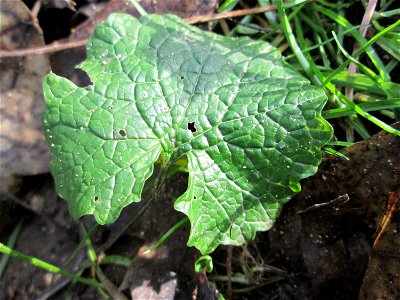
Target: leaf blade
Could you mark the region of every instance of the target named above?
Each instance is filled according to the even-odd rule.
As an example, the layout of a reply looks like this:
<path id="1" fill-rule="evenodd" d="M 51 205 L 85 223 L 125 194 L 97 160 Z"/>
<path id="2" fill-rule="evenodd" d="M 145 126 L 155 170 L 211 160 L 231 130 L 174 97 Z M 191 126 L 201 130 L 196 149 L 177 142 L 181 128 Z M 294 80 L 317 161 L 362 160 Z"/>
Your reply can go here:
<path id="1" fill-rule="evenodd" d="M 175 209 L 188 215 L 192 228 L 188 244 L 195 246 L 204 254 L 212 251 L 220 244 L 240 245 L 254 238 L 256 231 L 269 229 L 285 203 L 300 189 L 299 180 L 315 173 L 321 158 L 320 148 L 331 138 L 332 128 L 320 115 L 327 98 L 321 89 L 314 87 L 303 77 L 282 65 L 279 52 L 268 44 L 244 38 L 232 39 L 205 32 L 186 24 L 179 18 L 172 16 L 147 15 L 138 19 L 122 14 L 114 14 L 97 27 L 87 46 L 88 59 L 79 66 L 89 74 L 93 84 L 84 88 L 78 88 L 68 81 L 51 74 L 46 77 L 44 85 L 47 109 L 44 119 L 47 141 L 53 154 L 52 171 L 60 195 L 68 201 L 74 219 L 91 212 L 99 223 L 112 223 L 127 204 L 140 201 L 143 184 L 153 172 L 154 164 L 162 153 L 165 164 L 171 163 L 186 155 L 189 162 L 189 188 L 175 203 Z"/>

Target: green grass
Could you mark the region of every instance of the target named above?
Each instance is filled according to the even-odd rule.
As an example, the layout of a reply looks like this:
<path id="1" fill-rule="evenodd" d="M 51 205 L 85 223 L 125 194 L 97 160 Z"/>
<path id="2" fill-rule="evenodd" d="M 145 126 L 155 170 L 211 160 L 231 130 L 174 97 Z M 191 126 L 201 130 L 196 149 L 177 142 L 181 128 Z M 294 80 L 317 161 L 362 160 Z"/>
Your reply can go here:
<path id="1" fill-rule="evenodd" d="M 79 274 L 71 273 L 63 269 L 36 257 L 30 256 L 14 250 L 0 242 L 0 253 L 2 253 L 18 259 L 27 263 L 35 266 L 44 270 L 52 273 L 59 274 L 64 277 L 73 281 L 82 283 L 99 288 L 103 288 L 102 284 L 94 280 L 82 277 Z"/>
<path id="2" fill-rule="evenodd" d="M 265 26 L 270 32 L 258 31 L 259 38 L 272 43 L 280 49 L 285 49 L 283 53 L 286 64 L 307 76 L 311 82 L 324 88 L 330 100 L 323 114 L 335 128 L 335 138 L 350 141 L 366 139 L 381 129 L 400 136 L 399 132 L 388 124 L 399 121 L 400 99 L 400 84 L 394 80 L 399 78 L 399 54 L 400 30 L 399 9 L 394 8 L 389 2 L 385 1 L 373 11 L 372 18 L 369 25 L 361 24 L 362 14 L 356 18 L 346 11 L 364 11 L 359 1 L 339 1 L 335 3 L 324 1 L 296 1 L 284 2 L 280 0 L 273 1 L 259 0 L 260 5 L 278 4 L 277 11 L 262 15 L 257 18 L 236 20 L 243 25 L 243 20 L 250 25 Z M 221 7 L 223 11 L 244 8 L 239 1 L 221 1 Z M 356 63 L 357 71 L 352 77 L 348 72 L 349 63 Z M 364 37 L 360 32 L 360 28 L 368 26 L 368 34 Z M 234 26 L 229 35 L 242 36 Z M 353 53 L 353 48 L 357 43 L 360 47 Z M 252 39 L 257 34 L 252 33 Z M 367 3 L 363 1 L 365 8 Z"/>
<path id="3" fill-rule="evenodd" d="M 243 36 L 235 24 L 250 25 L 254 28 L 263 25 L 265 30 L 250 34 L 252 38 L 262 39 L 272 44 L 282 51 L 286 65 L 302 73 L 315 85 L 322 87 L 328 96 L 329 101 L 321 115 L 334 126 L 334 139 L 323 148 L 326 153 L 347 160 L 349 159 L 338 151 L 343 147 L 350 146 L 354 142 L 363 140 L 383 129 L 390 133 L 400 136 L 400 131 L 393 128 L 390 124 L 400 121 L 400 70 L 399 66 L 400 54 L 400 10 L 394 6 L 395 0 L 379 1 L 377 7 L 373 10 L 372 17 L 368 25 L 360 24 L 368 4 L 366 0 L 358 1 L 347 1 L 341 0 L 332 2 L 323 0 L 309 1 L 257 0 L 259 5 L 278 4 L 278 9 L 274 12 L 269 12 L 250 19 L 246 16 L 231 23 L 227 22 L 228 26 L 233 26 L 229 36 Z M 245 8 L 241 1 L 220 1 L 224 11 Z M 349 64 L 355 64 L 357 68 L 355 74 L 349 74 Z M 364 29 L 368 26 L 367 35 L 360 34 L 360 29 Z M 355 17 L 354 11 L 361 12 Z"/>
<path id="4" fill-rule="evenodd" d="M 8 242 L 6 245 L 6 247 L 11 248 L 9 249 L 13 248 L 17 240 L 23 224 L 23 220 L 22 218 L 14 228 L 10 235 Z M 4 255 L 0 261 L 0 280 L 2 276 L 3 275 L 6 268 L 9 260 L 9 256 L 8 255 Z"/>

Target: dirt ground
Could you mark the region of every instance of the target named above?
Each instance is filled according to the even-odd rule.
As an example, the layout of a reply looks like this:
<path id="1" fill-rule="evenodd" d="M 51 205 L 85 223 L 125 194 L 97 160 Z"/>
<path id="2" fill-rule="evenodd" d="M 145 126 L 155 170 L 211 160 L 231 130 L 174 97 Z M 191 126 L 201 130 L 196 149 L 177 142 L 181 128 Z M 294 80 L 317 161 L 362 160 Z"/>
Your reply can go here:
<path id="1" fill-rule="evenodd" d="M 173 201 L 187 189 L 187 176 L 183 174 L 169 180 L 151 204 L 129 227 L 125 228 L 143 204 L 133 204 L 124 209 L 116 224 L 94 228 L 91 240 L 99 259 L 116 254 L 132 260 L 130 266 L 100 264 L 102 275 L 100 279 L 114 299 L 214 299 L 216 290 L 235 299 L 400 299 L 400 154 L 400 138 L 381 131 L 369 139 L 344 149 L 349 161 L 326 155 L 318 173 L 302 182 L 302 192 L 287 204 L 272 230 L 258 234 L 254 243 L 241 247 L 220 247 L 213 253 L 214 271 L 208 275 L 195 273 L 193 266 L 200 254 L 197 250 L 186 246 L 189 233 L 189 223 L 182 226 L 161 246 L 148 255 L 143 252 L 184 216 L 173 209 Z M 19 140 L 11 133 L 7 141 L 13 140 L 13 144 L 2 145 L 2 158 L 16 163 L 8 164 L 9 173 L 1 173 L 2 191 L 0 195 L 0 242 L 6 243 L 17 224 L 22 221 L 22 228 L 14 248 L 22 253 L 43 259 L 72 272 L 83 271 L 82 275 L 89 277 L 95 272 L 88 263 L 86 246 L 78 247 L 84 237 L 82 227 L 89 230 L 96 224 L 90 215 L 75 222 L 71 219 L 65 202 L 57 197 L 52 178 L 48 171 L 48 155 L 37 119 L 26 113 L 33 110 L 40 116 L 43 107 L 35 101 L 41 101 L 40 78 L 51 69 L 81 85 L 87 84 L 87 77 L 73 67 L 84 58 L 84 49 L 80 47 L 40 56 L 33 61 L 22 58 L 12 58 L 2 62 L 2 87 L 7 86 L 10 99 L 29 102 L 15 107 L 16 116 L 8 116 L 10 122 L 2 124 L 2 133 L 18 119 L 21 128 L 10 128 L 15 133 L 29 128 L 29 138 L 22 136 Z M 55 40 L 74 41 L 87 37 L 95 23 L 114 10 L 127 10 L 125 1 L 94 1 L 91 10 L 86 6 L 90 1 L 76 1 L 81 5 L 76 12 L 61 6 L 70 1 L 53 0 L 39 10 L 40 24 L 34 24 L 32 17 L 36 1 L 12 1 L 7 6 L 2 3 L 2 16 L 13 16 L 10 28 L 2 33 L 2 42 L 14 49 L 31 46 L 36 47 Z M 0 279 L 0 299 L 101 299 L 106 297 L 95 288 L 76 283 L 72 284 L 66 279 L 15 259 L 10 259 L 4 274 Z M 150 12 L 173 12 L 183 16 L 206 14 L 215 10 L 216 0 L 183 1 L 184 5 L 179 6 L 147 0 L 142 5 Z M 53 28 L 59 18 L 68 18 L 69 25 Z M 35 69 L 20 67 L 35 63 Z M 39 63 L 42 67 L 41 72 L 36 71 Z M 70 34 L 71 25 L 76 29 Z M 23 153 L 30 152 L 28 159 Z M 150 196 L 145 194 L 144 203 Z M 228 279 L 229 269 L 233 275 Z"/>
<path id="2" fill-rule="evenodd" d="M 399 200 L 400 158 L 397 152 L 400 147 L 400 139 L 382 132 L 368 140 L 354 145 L 343 152 L 350 160 L 346 161 L 331 157 L 326 157 L 317 174 L 303 182 L 303 191 L 286 205 L 283 212 L 271 231 L 258 234 L 255 242 L 243 247 L 234 247 L 231 259 L 231 267 L 235 275 L 247 269 L 247 280 L 232 279 L 233 299 L 357 299 L 358 295 L 362 295 L 361 299 L 398 299 L 400 294 L 399 212 L 397 208 L 379 241 L 375 242 L 381 221 L 387 212 L 390 201 Z M 187 181 L 186 175 L 180 175 L 167 183 L 160 195 L 134 224 L 129 227 L 115 242 L 109 245 L 109 237 L 114 237 L 139 208 L 141 204 L 134 204 L 126 208 L 115 224 L 98 229 L 91 238 L 98 253 L 108 255 L 120 255 L 132 259 L 133 264 L 129 267 L 106 265 L 102 269 L 106 277 L 123 293 L 135 299 L 192 299 L 193 291 L 205 284 L 193 270 L 194 261 L 201 255 L 194 249 L 186 247 L 189 229 L 187 224 L 179 229 L 159 248 L 149 255 L 144 255 L 144 250 L 157 241 L 165 229 L 173 226 L 183 216 L 172 209 L 172 201 L 186 189 Z M 87 229 L 95 224 L 91 217 L 86 217 L 77 222 L 71 220 L 65 202 L 56 196 L 51 175 L 30 176 L 23 180 L 23 189 L 15 199 L 2 193 L 2 212 L 7 205 L 12 204 L 11 213 L 1 219 L 11 218 L 7 227 L 11 229 L 17 221 L 23 219 L 23 226 L 14 249 L 58 265 L 63 265 L 82 239 L 80 228 L 83 223 Z M 100 297 L 97 290 L 83 285 L 68 286 L 64 279 L 12 258 L 0 283 L 0 299 L 63 299 L 70 295 L 75 299 L 96 299 Z M 228 281 L 220 278 L 227 274 L 228 247 L 220 247 L 213 255 L 216 271 L 208 276 L 225 295 Z M 66 269 L 76 271 L 85 263 L 86 251 L 83 247 Z M 9 229 L 2 232 L 2 241 L 7 241 Z"/>

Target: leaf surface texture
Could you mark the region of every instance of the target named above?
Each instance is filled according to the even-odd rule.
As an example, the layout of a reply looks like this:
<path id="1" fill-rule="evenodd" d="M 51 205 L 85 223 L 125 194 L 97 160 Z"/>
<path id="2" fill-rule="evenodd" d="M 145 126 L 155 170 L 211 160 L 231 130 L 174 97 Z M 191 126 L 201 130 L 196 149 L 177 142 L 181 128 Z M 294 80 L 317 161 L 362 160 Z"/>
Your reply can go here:
<path id="1" fill-rule="evenodd" d="M 234 39 L 206 32 L 186 24 L 177 17 L 169 15 L 148 15 L 138 19 L 125 14 L 113 14 L 96 28 L 87 45 L 87 58 L 79 67 L 86 71 L 93 84 L 86 87 L 78 87 L 66 79 L 50 74 L 44 79 L 44 90 L 47 108 L 44 118 L 46 139 L 52 153 L 51 171 L 55 179 L 58 193 L 65 199 L 74 218 L 92 213 L 100 224 L 111 223 L 115 221 L 124 207 L 131 203 L 140 201 L 144 184 L 153 172 L 154 164 L 160 157 L 166 167 L 186 154 L 189 164 L 189 182 L 187 191 L 175 202 L 175 208 L 188 216 L 191 223 L 191 232 L 188 244 L 195 246 L 203 253 L 210 253 L 220 244 L 240 245 L 254 238 L 257 231 L 269 229 L 280 212 L 282 205 L 300 190 L 299 180 L 315 173 L 322 157 L 320 149 L 332 136 L 332 128 L 319 114 L 327 99 L 322 90 L 312 86 L 299 74 L 283 66 L 279 52 L 267 43 L 246 38 Z"/>

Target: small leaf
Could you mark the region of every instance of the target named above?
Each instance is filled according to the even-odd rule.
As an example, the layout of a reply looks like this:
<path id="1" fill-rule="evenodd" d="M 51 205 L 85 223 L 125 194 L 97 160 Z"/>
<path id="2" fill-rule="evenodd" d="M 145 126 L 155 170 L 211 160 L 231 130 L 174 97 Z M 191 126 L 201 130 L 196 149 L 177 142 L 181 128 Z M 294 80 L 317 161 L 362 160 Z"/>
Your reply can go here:
<path id="1" fill-rule="evenodd" d="M 79 67 L 87 72 L 94 84 L 80 89 L 66 79 L 50 74 L 43 80 L 47 108 L 44 118 L 46 138 L 52 153 L 51 168 L 59 195 L 67 200 L 73 218 L 92 213 L 100 224 L 111 223 L 115 221 L 124 207 L 130 203 L 140 201 L 143 185 L 152 173 L 154 164 L 161 155 L 163 166 L 169 167 L 176 161 L 186 156 L 188 160 L 189 178 L 188 190 L 175 202 L 175 208 L 188 216 L 191 224 L 191 232 L 188 244 L 197 247 L 203 254 L 211 252 L 220 244 L 240 245 L 254 238 L 257 231 L 269 229 L 285 203 L 300 189 L 299 180 L 315 173 L 321 160 L 321 147 L 331 138 L 332 128 L 320 115 L 326 100 L 323 90 L 310 85 L 306 79 L 282 65 L 280 53 L 267 43 L 246 38 L 234 39 L 202 31 L 186 24 L 175 16 L 148 15 L 137 19 L 125 14 L 112 14 L 107 21 L 98 26 L 87 44 L 87 59 Z"/>
<path id="2" fill-rule="evenodd" d="M 199 273 L 205 270 L 209 273 L 211 273 L 213 270 L 213 261 L 211 256 L 207 255 L 203 255 L 196 260 L 194 266 L 195 271 Z"/>

